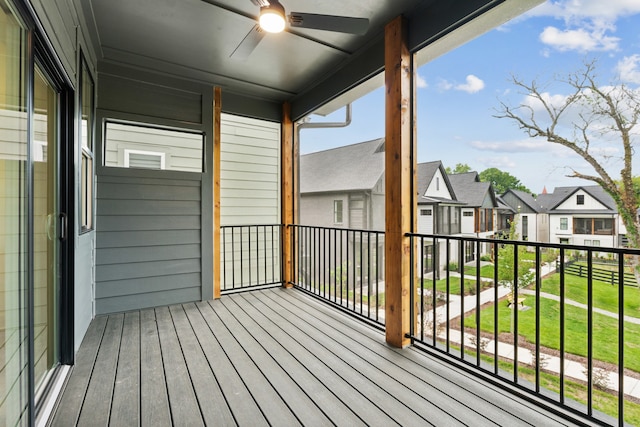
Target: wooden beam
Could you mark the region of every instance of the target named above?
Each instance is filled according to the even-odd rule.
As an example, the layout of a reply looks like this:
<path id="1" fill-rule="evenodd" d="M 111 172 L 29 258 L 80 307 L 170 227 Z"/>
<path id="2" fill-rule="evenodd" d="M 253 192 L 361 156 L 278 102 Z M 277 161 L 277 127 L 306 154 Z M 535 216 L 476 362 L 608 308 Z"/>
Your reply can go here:
<path id="1" fill-rule="evenodd" d="M 411 342 L 406 336 L 410 331 L 410 240 L 404 234 L 414 230 L 415 199 L 413 193 L 415 174 L 415 159 L 413 143 L 414 124 L 413 91 L 413 61 L 407 45 L 407 22 L 400 16 L 385 26 L 385 84 L 386 88 L 385 111 L 385 205 L 386 214 L 385 227 L 385 267 L 386 340 L 389 345 L 402 348 Z"/>
<path id="2" fill-rule="evenodd" d="M 282 250 L 282 274 L 283 286 L 289 288 L 293 286 L 293 260 L 294 252 L 292 247 L 293 239 L 293 227 L 289 227 L 295 223 L 294 193 L 295 189 L 294 164 L 294 151 L 293 122 L 291 116 L 291 105 L 285 102 L 283 105 L 282 118 L 281 151 L 281 220 L 284 227 L 283 231 Z"/>
<path id="3" fill-rule="evenodd" d="M 213 193 L 213 203 L 214 207 L 213 212 L 213 229 L 214 257 L 213 261 L 214 277 L 214 299 L 219 299 L 221 295 L 221 224 L 220 209 L 221 205 L 220 201 L 221 177 L 221 114 L 222 110 L 221 101 L 222 95 L 220 87 L 214 87 L 214 121 L 213 132 L 213 178 L 214 182 Z"/>

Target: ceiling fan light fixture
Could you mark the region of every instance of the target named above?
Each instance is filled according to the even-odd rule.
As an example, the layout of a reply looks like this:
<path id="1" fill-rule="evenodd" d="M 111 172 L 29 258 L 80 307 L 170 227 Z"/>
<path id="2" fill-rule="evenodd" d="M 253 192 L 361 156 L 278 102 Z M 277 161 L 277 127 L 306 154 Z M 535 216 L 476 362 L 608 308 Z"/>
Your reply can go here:
<path id="1" fill-rule="evenodd" d="M 277 2 L 273 1 L 270 5 L 261 7 L 260 11 L 259 26 L 265 31 L 273 33 L 278 33 L 283 31 L 285 27 L 285 12 L 283 6 Z"/>

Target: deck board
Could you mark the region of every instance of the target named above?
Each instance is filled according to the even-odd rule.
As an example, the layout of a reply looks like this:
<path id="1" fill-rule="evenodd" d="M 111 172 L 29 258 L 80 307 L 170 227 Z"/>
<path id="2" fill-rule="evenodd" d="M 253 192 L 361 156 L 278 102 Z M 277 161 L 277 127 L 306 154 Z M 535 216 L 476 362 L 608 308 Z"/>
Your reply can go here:
<path id="1" fill-rule="evenodd" d="M 171 426 L 171 419 L 163 363 L 155 313 L 153 309 L 140 311 L 140 347 L 141 363 L 140 394 L 141 398 L 140 403 L 141 425 L 146 426 Z"/>
<path id="2" fill-rule="evenodd" d="M 133 312 L 125 314 L 113 396 L 113 402 L 111 410 L 110 426 L 134 425 L 138 425 L 140 420 L 139 406 L 140 398 L 140 347 L 140 312 Z"/>
<path id="3" fill-rule="evenodd" d="M 85 425 L 94 424 L 95 420 L 106 420 L 101 425 L 108 425 L 116 374 L 124 316 L 122 313 L 114 316 L 109 316 L 97 357 L 91 380 L 87 389 L 82 410 L 78 422 L 81 425 Z"/>
<path id="4" fill-rule="evenodd" d="M 76 363 L 53 420 L 53 425 L 238 425 L 242 426 L 337 425 L 395 425 L 573 425 L 568 421 L 560 418 L 474 376 L 412 348 L 401 350 L 386 346 L 383 333 L 338 311 L 296 290 L 272 289 L 225 296 L 220 300 L 149 309 L 95 318 L 78 353 Z"/>

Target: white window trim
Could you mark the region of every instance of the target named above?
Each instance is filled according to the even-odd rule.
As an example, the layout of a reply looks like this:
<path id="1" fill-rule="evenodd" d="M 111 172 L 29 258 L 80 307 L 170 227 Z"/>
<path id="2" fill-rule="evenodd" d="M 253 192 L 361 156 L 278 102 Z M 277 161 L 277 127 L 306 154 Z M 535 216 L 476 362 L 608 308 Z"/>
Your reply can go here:
<path id="1" fill-rule="evenodd" d="M 165 159 L 166 153 L 161 152 L 147 151 L 143 150 L 125 149 L 124 152 L 124 160 L 125 168 L 130 168 L 130 154 L 139 154 L 160 157 L 160 161 L 161 165 L 160 169 L 163 170 L 165 169 Z"/>

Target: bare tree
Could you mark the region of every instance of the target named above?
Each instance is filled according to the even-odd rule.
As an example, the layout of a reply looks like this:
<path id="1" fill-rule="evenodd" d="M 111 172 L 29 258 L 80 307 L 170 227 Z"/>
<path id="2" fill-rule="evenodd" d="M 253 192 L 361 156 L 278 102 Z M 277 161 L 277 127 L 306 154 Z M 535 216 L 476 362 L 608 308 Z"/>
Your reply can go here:
<path id="1" fill-rule="evenodd" d="M 595 173 L 580 172 L 572 168 L 569 177 L 581 178 L 599 184 L 614 200 L 627 231 L 627 238 L 631 247 L 640 248 L 640 222 L 638 216 L 639 198 L 633 182 L 632 160 L 635 146 L 640 140 L 640 90 L 631 88 L 620 81 L 613 85 L 602 85 L 597 82 L 596 61 L 584 63 L 584 68 L 576 72 L 553 80 L 569 91 L 567 96 L 552 96 L 537 82 L 526 83 L 517 77 L 512 77 L 512 81 L 526 96 L 525 101 L 515 107 L 502 102 L 496 117 L 511 119 L 531 138 L 544 138 L 549 142 L 569 148 L 589 164 Z M 637 280 L 640 275 L 638 260 L 636 256 L 634 269 Z M 619 176 L 615 174 L 616 167 L 620 167 Z"/>

